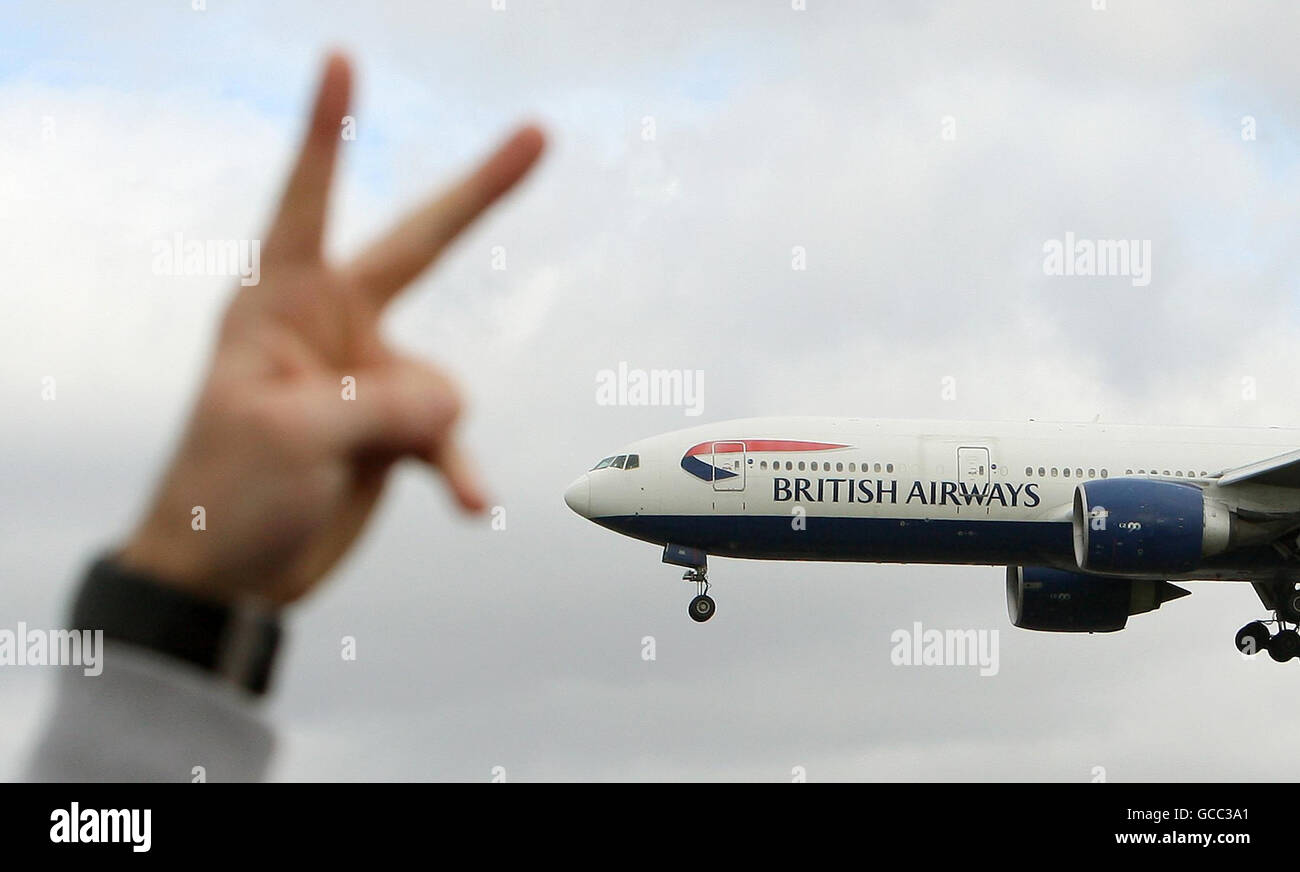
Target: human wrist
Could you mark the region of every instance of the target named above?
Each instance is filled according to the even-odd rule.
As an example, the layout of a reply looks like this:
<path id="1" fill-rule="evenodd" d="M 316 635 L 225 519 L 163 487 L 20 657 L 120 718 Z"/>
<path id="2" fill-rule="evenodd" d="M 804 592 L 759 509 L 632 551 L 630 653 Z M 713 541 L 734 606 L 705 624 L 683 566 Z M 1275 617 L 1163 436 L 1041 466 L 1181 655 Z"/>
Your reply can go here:
<path id="1" fill-rule="evenodd" d="M 110 552 L 94 562 L 72 603 L 72 626 L 102 631 L 104 636 L 203 670 L 218 679 L 258 695 L 266 693 L 281 634 L 278 612 L 263 602 L 250 599 L 228 602 L 212 599 L 153 573 L 134 568 Z"/>
<path id="2" fill-rule="evenodd" d="M 149 577 L 160 584 L 211 600 L 230 603 L 234 598 L 214 583 L 210 568 L 201 556 L 181 538 L 164 535 L 153 520 L 146 520 L 111 556 L 115 564 L 127 571 Z"/>

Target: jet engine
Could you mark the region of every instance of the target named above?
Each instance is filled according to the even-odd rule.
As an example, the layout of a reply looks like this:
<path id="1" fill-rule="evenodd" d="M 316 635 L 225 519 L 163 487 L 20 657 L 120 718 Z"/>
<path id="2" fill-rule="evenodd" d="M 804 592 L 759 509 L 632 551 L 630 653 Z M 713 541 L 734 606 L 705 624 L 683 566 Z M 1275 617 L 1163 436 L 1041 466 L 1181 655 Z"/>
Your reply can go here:
<path id="1" fill-rule="evenodd" d="M 1189 483 L 1133 478 L 1088 480 L 1075 489 L 1072 524 L 1075 556 L 1079 569 L 1096 574 L 1163 576 L 1193 571 L 1205 557 L 1228 550 L 1233 531 L 1233 515 L 1225 504 L 1206 498 L 1201 488 Z"/>
<path id="2" fill-rule="evenodd" d="M 1112 632 L 1125 628 L 1129 616 L 1155 610 L 1163 603 L 1191 593 L 1166 581 L 1099 577 L 1049 568 L 1008 566 L 1007 571 L 1007 604 L 1011 623 L 1018 628 L 1057 632 Z"/>

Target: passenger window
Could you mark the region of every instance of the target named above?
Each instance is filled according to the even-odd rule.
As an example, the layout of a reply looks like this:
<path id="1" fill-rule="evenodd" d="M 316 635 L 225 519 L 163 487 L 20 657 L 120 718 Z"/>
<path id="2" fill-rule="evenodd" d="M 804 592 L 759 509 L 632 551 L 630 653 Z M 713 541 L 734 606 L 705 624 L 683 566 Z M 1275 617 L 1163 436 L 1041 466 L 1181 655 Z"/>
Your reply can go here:
<path id="1" fill-rule="evenodd" d="M 1058 475 L 1058 468 L 1053 467 L 1052 469 L 1051 467 L 1050 473 L 1052 477 L 1057 477 Z"/>
<path id="2" fill-rule="evenodd" d="M 1093 468 L 1089 468 L 1088 473 L 1088 478 L 1096 478 L 1096 470 Z"/>
<path id="3" fill-rule="evenodd" d="M 850 462 L 849 465 L 849 472 L 855 472 L 856 470 L 856 465 L 854 462 Z"/>
<path id="4" fill-rule="evenodd" d="M 797 463 L 797 469 L 802 472 L 805 468 L 805 462 L 801 461 Z"/>
<path id="5" fill-rule="evenodd" d="M 881 472 L 881 466 L 879 463 L 875 463 L 874 466 L 874 471 L 878 473 Z"/>
<path id="6" fill-rule="evenodd" d="M 844 464 L 841 462 L 836 464 L 836 471 L 841 473 L 844 469 Z"/>
<path id="7" fill-rule="evenodd" d="M 886 466 L 886 471 L 889 473 L 893 473 L 894 469 L 894 465 L 892 463 L 888 463 Z"/>
<path id="8" fill-rule="evenodd" d="M 627 456 L 625 467 L 628 470 L 639 468 L 639 455 L 635 454 L 632 454 Z"/>
<path id="9" fill-rule="evenodd" d="M 1026 471 L 1025 474 L 1026 476 L 1030 476 L 1034 473 L 1032 467 L 1026 467 Z"/>
<path id="10" fill-rule="evenodd" d="M 793 465 L 791 461 L 786 461 L 785 465 L 785 469 L 790 472 L 793 468 Z"/>
<path id="11" fill-rule="evenodd" d="M 818 462 L 815 461 L 811 462 L 810 467 L 812 471 L 817 471 L 818 469 Z"/>
<path id="12" fill-rule="evenodd" d="M 1071 472 L 1069 468 L 1064 468 L 1063 471 L 1063 476 L 1066 477 L 1070 477 L 1071 473 Z"/>
<path id="13" fill-rule="evenodd" d="M 605 468 L 609 466 L 613 462 L 614 458 L 613 456 L 602 459 L 596 466 L 593 467 L 593 471 L 596 470 Z"/>
<path id="14" fill-rule="evenodd" d="M 1100 475 L 1103 479 L 1108 477 L 1108 471 L 1105 467 L 1100 470 Z"/>

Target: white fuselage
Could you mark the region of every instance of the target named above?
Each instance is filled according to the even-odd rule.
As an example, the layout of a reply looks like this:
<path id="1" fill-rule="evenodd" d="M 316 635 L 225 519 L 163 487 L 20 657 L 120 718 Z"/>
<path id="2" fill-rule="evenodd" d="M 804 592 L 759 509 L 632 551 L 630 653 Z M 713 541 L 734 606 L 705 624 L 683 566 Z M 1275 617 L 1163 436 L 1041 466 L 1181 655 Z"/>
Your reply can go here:
<path id="1" fill-rule="evenodd" d="M 1070 524 L 1076 486 L 1091 480 L 1132 477 L 1185 482 L 1241 511 L 1272 514 L 1300 512 L 1300 498 L 1294 489 L 1245 484 L 1220 488 L 1215 479 L 1222 472 L 1300 447 L 1300 431 L 1275 428 L 1242 429 L 1033 422 L 993 423 L 795 417 L 741 419 L 685 429 L 627 444 L 613 458 L 636 457 L 635 468 L 599 467 L 581 476 L 566 492 L 565 501 L 579 514 L 613 530 L 650 542 L 679 545 L 722 556 L 773 559 L 1075 566 Z M 1272 548 L 1243 548 L 1209 560 L 1183 577 L 1254 580 L 1290 571 L 1285 557 Z"/>

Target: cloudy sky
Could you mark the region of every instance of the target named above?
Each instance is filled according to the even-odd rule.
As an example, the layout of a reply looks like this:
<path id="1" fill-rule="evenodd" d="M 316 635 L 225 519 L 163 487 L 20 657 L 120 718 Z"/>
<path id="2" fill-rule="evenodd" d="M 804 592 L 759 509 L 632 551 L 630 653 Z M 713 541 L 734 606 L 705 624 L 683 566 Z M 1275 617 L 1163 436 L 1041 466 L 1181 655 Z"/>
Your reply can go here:
<path id="1" fill-rule="evenodd" d="M 6 425 L 0 428 L 0 624 L 57 625 L 82 566 L 131 527 L 184 418 L 231 281 L 153 274 L 154 240 L 257 237 L 277 194 L 324 50 L 342 46 L 358 66 L 357 138 L 345 147 L 328 247 L 342 257 L 481 153 L 517 119 L 539 120 L 552 141 L 541 167 L 391 311 L 392 340 L 451 369 L 472 397 L 466 435 L 506 513 L 506 530 L 456 516 L 439 482 L 420 468 L 402 468 L 367 535 L 324 590 L 295 610 L 270 714 L 281 739 L 273 776 L 283 779 L 489 779 L 498 765 L 513 779 L 787 779 L 801 766 L 810 780 L 1092 780 L 1203 779 L 1300 778 L 1289 732 L 1269 727 L 1300 719 L 1300 667 L 1239 658 L 1231 633 L 1263 611 L 1249 586 L 1207 584 L 1117 634 L 1078 637 L 1017 631 L 1006 622 L 1002 569 L 712 561 L 717 618 L 696 626 L 684 611 L 692 590 L 652 547 L 610 534 L 568 512 L 560 495 L 570 479 L 623 442 L 686 425 L 748 415 L 821 414 L 891 417 L 1299 426 L 1296 203 L 1300 194 L 1300 12 L 1292 3 L 968 2 L 615 2 L 252 2 L 17 2 L 0 11 L 0 388 Z M 915 623 L 1000 631 L 1000 672 L 892 665 L 890 633 Z M 704 412 L 597 405 L 596 374 L 619 365 L 705 371 Z M 1150 240 L 1151 282 L 1044 275 L 1043 243 L 1065 237 Z M 48 671 L 0 672 L 0 777 L 14 774 L 52 696 Z M 358 660 L 341 660 L 341 637 L 356 637 Z M 642 659 L 643 637 L 655 637 L 656 660 Z M 795 246 L 806 251 L 806 270 L 790 269 Z"/>

